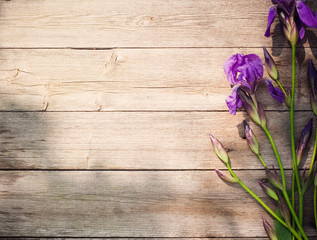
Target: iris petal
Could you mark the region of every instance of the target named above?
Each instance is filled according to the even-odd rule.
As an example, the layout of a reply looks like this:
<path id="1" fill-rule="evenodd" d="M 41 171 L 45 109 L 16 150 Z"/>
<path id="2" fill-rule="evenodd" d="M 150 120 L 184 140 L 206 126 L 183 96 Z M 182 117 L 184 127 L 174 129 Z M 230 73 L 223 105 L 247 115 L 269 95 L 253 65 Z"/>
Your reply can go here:
<path id="1" fill-rule="evenodd" d="M 234 85 L 238 83 L 237 77 L 238 71 L 237 69 L 242 62 L 242 55 L 240 54 L 235 54 L 226 60 L 223 66 L 224 71 L 226 75 L 228 82 L 232 85 Z"/>
<path id="2" fill-rule="evenodd" d="M 306 26 L 314 28 L 317 28 L 317 12 L 314 12 L 309 9 L 302 1 L 297 1 L 296 4 L 297 11 L 299 16 L 301 20 Z"/>
<path id="3" fill-rule="evenodd" d="M 238 67 L 238 71 L 241 73 L 239 77 L 239 83 L 240 83 L 249 89 L 251 93 L 254 93 L 258 84 L 262 78 L 263 76 L 263 65 L 262 61 L 258 55 L 254 54 L 243 55 L 244 60 L 244 64 Z M 242 81 L 242 79 L 244 80 L 246 81 Z"/>
<path id="4" fill-rule="evenodd" d="M 227 105 L 229 109 L 229 113 L 233 115 L 237 114 L 236 113 L 236 109 L 242 107 L 242 102 L 240 98 L 237 93 L 237 91 L 241 85 L 237 85 L 232 88 L 233 92 L 225 99 Z"/>
<path id="5" fill-rule="evenodd" d="M 272 24 L 277 14 L 277 10 L 276 6 L 271 6 L 269 10 L 268 21 L 267 30 L 266 28 L 265 36 L 268 37 L 271 35 L 270 30 Z"/>
<path id="6" fill-rule="evenodd" d="M 267 86 L 269 92 L 274 99 L 280 103 L 284 103 L 283 102 L 285 96 L 283 92 L 278 88 L 275 88 L 270 80 L 266 79 L 265 78 L 265 82 Z"/>

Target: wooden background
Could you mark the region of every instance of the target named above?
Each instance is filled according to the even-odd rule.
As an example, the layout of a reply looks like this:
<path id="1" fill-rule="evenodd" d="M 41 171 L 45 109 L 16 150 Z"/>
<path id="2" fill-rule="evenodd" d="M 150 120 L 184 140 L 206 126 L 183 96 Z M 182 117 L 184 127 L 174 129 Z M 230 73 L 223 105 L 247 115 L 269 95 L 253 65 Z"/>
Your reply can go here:
<path id="1" fill-rule="evenodd" d="M 265 177 L 260 163 L 248 149 L 243 137 L 241 121 L 247 116 L 241 111 L 235 116 L 230 116 L 224 101 L 230 90 L 221 66 L 229 56 L 237 52 L 262 54 L 263 44 L 273 54 L 285 85 L 290 82 L 291 50 L 275 23 L 272 29 L 273 37 L 268 39 L 263 36 L 266 28 L 269 0 L 59 0 L 1 0 L 0 5 L 0 176 L 0 239 L 92 239 L 161 238 L 267 239 L 262 224 L 261 216 L 268 217 L 264 210 L 238 186 L 225 184 L 215 174 L 214 168 L 225 169 L 212 151 L 208 134 L 213 133 L 229 149 L 233 167 L 241 178 L 273 208 L 272 203 L 259 188 L 257 181 Z M 304 43 L 300 44 L 297 53 L 297 79 L 296 116 L 297 138 L 305 123 L 311 116 L 306 75 L 307 59 L 312 58 L 317 64 L 317 31 L 308 29 Z M 287 109 L 273 101 L 262 85 L 257 95 L 267 111 L 269 126 L 287 169 L 291 168 L 288 115 Z M 261 143 L 261 152 L 267 163 L 276 165 L 270 145 L 258 127 L 250 122 Z M 311 193 L 306 200 L 306 228 L 311 239 L 317 239 L 317 234 L 313 227 Z M 307 4 L 317 12 L 317 1 L 308 0 Z M 310 154 L 306 154 L 304 158 L 310 163 Z"/>

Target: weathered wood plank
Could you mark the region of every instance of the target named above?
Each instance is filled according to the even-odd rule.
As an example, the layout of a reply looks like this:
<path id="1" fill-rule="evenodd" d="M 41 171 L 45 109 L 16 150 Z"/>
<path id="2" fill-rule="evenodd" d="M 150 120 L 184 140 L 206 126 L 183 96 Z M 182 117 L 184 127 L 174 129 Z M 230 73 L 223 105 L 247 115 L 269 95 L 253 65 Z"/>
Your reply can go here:
<path id="1" fill-rule="evenodd" d="M 241 238 L 212 238 L 194 238 L 192 237 L 188 238 L 184 237 L 170 238 L 163 237 L 165 238 L 152 238 L 154 237 L 147 238 L 143 238 L 139 237 L 136 239 L 146 240 L 178 240 L 182 239 L 187 240 L 209 240 L 207 239 L 216 240 L 241 240 Z M 57 237 L 51 237 L 48 239 L 57 240 L 74 240 L 72 239 L 79 240 L 132 240 L 136 238 L 129 237 L 123 238 L 114 237 L 116 238 L 107 238 L 103 237 L 97 238 L 92 237 L 86 238 L 85 237 L 75 238 L 74 237 L 70 238 L 65 237 L 61 238 Z M 41 238 L 23 237 L 24 238 L 17 237 L 19 238 L 14 238 L 14 240 L 47 240 L 47 238 Z M 251 237 L 247 237 L 248 240 L 267 240 L 267 238 L 260 238 L 256 237 L 256 238 Z M 315 240 L 315 238 L 311 238 L 311 240 Z"/>
<path id="2" fill-rule="evenodd" d="M 117 240 L 131 240 L 136 239 L 131 237 L 121 238 L 107 238 L 101 237 L 103 238 L 90 238 L 92 237 L 86 238 L 66 238 L 56 238 L 52 237 L 42 238 L 43 237 L 37 238 L 32 238 L 28 237 L 26 238 L 22 238 L 18 237 L 20 238 L 14 238 L 14 240 L 39 240 L 37 239 L 44 240 L 48 239 L 57 240 L 73 240 L 71 239 L 80 240 L 112 240 L 110 239 Z M 178 240 L 182 239 L 187 240 L 206 240 L 210 239 L 215 240 L 240 240 L 241 238 L 197 238 L 179 238 L 181 237 L 173 238 L 149 238 L 142 238 L 138 237 L 138 239 L 145 240 L 166 240 L 164 239 L 171 240 Z M 267 238 L 252 238 L 249 237 L 246 239 L 251 240 L 267 240 Z M 316 238 L 310 238 L 313 240 Z"/>
<path id="3" fill-rule="evenodd" d="M 0 203 L 2 207 L 0 214 L 0 236 L 31 236 L 108 237 L 252 237 L 265 237 L 261 216 L 267 216 L 263 209 L 241 189 L 224 183 L 212 172 L 191 171 L 187 172 L 103 172 L 95 171 L 81 172 L 73 171 L 63 172 L 1 171 L 0 176 Z M 240 171 L 236 173 L 261 197 L 266 197 L 256 182 L 264 177 L 264 171 Z M 306 211 L 307 230 L 310 235 L 316 235 L 312 228 L 312 211 Z M 271 206 L 270 200 L 264 200 Z M 312 201 L 310 196 L 307 204 Z"/>
<path id="4" fill-rule="evenodd" d="M 233 48 L 219 49 L 123 49 L 112 51 L 40 50 L 0 50 L 0 79 L 1 83 L 0 94 L 0 110 L 11 111 L 17 110 L 28 111 L 38 110 L 61 111 L 74 111 L 151 110 L 169 111 L 188 110 L 228 110 L 224 99 L 232 92 L 226 79 L 222 66 L 226 59 L 233 54 L 238 52 L 246 54 L 255 53 L 262 57 L 262 49 L 239 49 Z M 297 73 L 298 77 L 297 86 L 300 92 L 296 100 L 296 109 L 310 110 L 309 92 L 307 88 L 307 59 L 314 58 L 315 49 L 298 49 L 299 66 Z M 275 58 L 279 68 L 282 82 L 287 86 L 291 77 L 291 54 L 289 49 L 278 49 L 274 48 L 273 53 L 279 56 Z M 266 109 L 278 110 L 286 108 L 278 103 L 269 96 L 264 83 L 258 92 L 258 97 Z"/>
<path id="5" fill-rule="evenodd" d="M 272 44 L 272 40 L 264 37 L 267 23 L 268 9 L 272 2 L 268 0 L 264 1 L 252 0 L 246 1 L 224 0 L 195 0 L 177 1 L 170 1 L 158 2 L 154 0 L 136 0 L 132 2 L 128 0 L 106 1 L 100 0 L 86 1 L 82 0 L 56 1 L 45 0 L 41 1 L 17 0 L 6 1 L 1 0 L 0 34 L 1 38 L 0 47 L 117 47 L 259 47 Z M 278 27 L 273 42 L 277 46 L 286 46 L 285 41 Z M 307 33 L 309 41 L 305 46 L 317 46 L 316 30 Z M 311 0 L 307 2 L 313 10 L 317 11 L 317 3 Z"/>
<path id="6" fill-rule="evenodd" d="M 212 151 L 208 134 L 212 133 L 223 142 L 231 157 L 233 167 L 239 169 L 262 169 L 260 162 L 249 150 L 243 136 L 243 128 L 242 121 L 245 117 L 243 113 L 239 113 L 235 116 L 231 116 L 227 113 L 219 112 L 150 112 L 146 113 L 130 112 L 32 112 L 2 112 L 0 116 L 0 168 L 7 169 L 159 169 L 206 169 L 223 168 L 224 166 Z M 289 114 L 285 112 L 273 112 L 267 114 L 271 131 L 286 167 L 291 167 L 291 162 L 289 136 Z M 261 150 L 263 157 L 270 165 L 276 162 L 270 144 L 260 129 L 251 124 L 261 144 Z M 297 136 L 312 114 L 299 112 L 296 116 Z M 309 164 L 311 156 L 309 153 L 307 164 Z M 309 144 L 311 151 L 314 144 Z"/>

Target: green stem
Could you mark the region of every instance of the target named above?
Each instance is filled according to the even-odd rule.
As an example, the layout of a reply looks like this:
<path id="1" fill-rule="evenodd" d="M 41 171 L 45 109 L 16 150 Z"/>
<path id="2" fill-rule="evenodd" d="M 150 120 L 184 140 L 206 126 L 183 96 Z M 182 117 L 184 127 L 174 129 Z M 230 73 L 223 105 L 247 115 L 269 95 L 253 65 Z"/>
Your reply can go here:
<path id="1" fill-rule="evenodd" d="M 278 221 L 285 227 L 299 240 L 301 240 L 302 239 L 300 235 L 298 234 L 294 228 L 288 225 L 272 210 L 261 200 L 258 196 L 241 181 L 235 174 L 231 168 L 230 164 L 228 163 L 227 162 L 227 167 L 232 176 L 235 178 L 240 185 L 242 187 L 256 200 L 262 205 L 265 210 L 269 213 Z M 309 240 L 308 239 L 305 234 L 303 236 L 305 240 Z"/>
<path id="2" fill-rule="evenodd" d="M 282 91 L 284 94 L 286 98 L 287 94 L 285 90 L 279 81 L 276 81 L 276 83 L 277 83 L 279 87 Z"/>
<path id="3" fill-rule="evenodd" d="M 266 134 L 272 146 L 274 152 L 276 156 L 276 158 L 278 162 L 281 173 L 282 181 L 282 183 L 285 189 L 286 189 L 286 183 L 284 170 L 283 165 L 282 163 L 278 152 L 274 141 L 269 131 L 266 126 L 264 127 L 262 127 L 262 128 Z"/>
<path id="4" fill-rule="evenodd" d="M 295 60 L 296 52 L 296 44 L 292 44 L 292 83 L 291 98 L 290 115 L 291 135 L 292 156 L 293 160 L 293 174 L 295 174 L 295 177 L 298 189 L 299 197 L 301 193 L 301 188 L 299 176 L 298 172 L 296 155 L 295 142 L 295 137 L 294 118 L 294 111 L 295 91 L 295 70 L 296 58 Z"/>
<path id="5" fill-rule="evenodd" d="M 302 203 L 300 204 L 299 205 L 299 220 L 301 225 L 303 225 L 303 217 L 304 203 L 303 205 L 304 201 L 304 193 L 302 192 L 299 197 L 299 203 Z"/>
<path id="6" fill-rule="evenodd" d="M 267 167 L 267 165 L 264 161 L 261 155 L 259 154 L 257 155 L 259 159 L 264 167 Z"/>
<path id="7" fill-rule="evenodd" d="M 286 189 L 285 188 L 282 192 L 285 200 L 288 206 L 293 218 L 295 221 L 298 228 L 300 232 L 304 238 L 304 239 L 308 239 L 303 229 L 302 225 L 299 220 L 297 216 L 290 200 Z"/>
<path id="8" fill-rule="evenodd" d="M 281 174 L 283 186 L 284 186 L 283 195 L 290 210 L 294 220 L 295 220 L 296 224 L 302 235 L 306 240 L 307 238 L 307 237 L 298 218 L 296 214 L 293 206 L 289 198 L 287 191 L 284 171 L 282 163 L 280 157 L 278 153 L 273 139 L 267 127 L 262 127 L 265 132 L 267 135 L 274 151 L 278 162 L 280 167 Z M 296 166 L 297 168 L 297 165 Z"/>
<path id="9" fill-rule="evenodd" d="M 314 205 L 313 203 L 314 207 L 314 215 L 315 219 L 316 231 L 317 229 L 317 202 L 316 204 L 317 200 L 317 186 L 315 186 L 314 189 Z"/>
<path id="10" fill-rule="evenodd" d="M 317 147 L 317 127 L 316 129 L 315 140 L 313 153 L 310 167 L 308 175 L 309 176 L 311 175 L 315 159 L 316 155 Z"/>
<path id="11" fill-rule="evenodd" d="M 295 70 L 296 64 L 296 44 L 292 44 L 292 83 L 291 96 L 290 117 L 291 137 L 292 156 L 293 160 L 293 165 L 292 163 L 293 169 L 293 175 L 295 175 L 295 178 L 297 185 L 299 197 L 299 218 L 302 219 L 301 213 L 302 215 L 303 213 L 302 211 L 303 207 L 303 200 L 300 181 L 297 164 L 296 154 L 295 143 L 295 138 L 294 117 L 294 112 L 295 92 L 295 86 L 296 74 Z M 295 188 L 292 188 L 292 194 L 294 194 Z M 293 210 L 295 208 L 294 204 L 293 206 Z M 301 221 L 299 223 L 302 224 Z M 296 217 L 295 220 L 296 221 Z"/>
<path id="12" fill-rule="evenodd" d="M 292 201 L 292 205 L 294 208 L 295 204 L 295 176 L 293 173 L 292 180 L 292 189 L 291 193 Z M 295 221 L 293 217 L 292 219 L 292 225 L 294 229 L 295 227 Z"/>

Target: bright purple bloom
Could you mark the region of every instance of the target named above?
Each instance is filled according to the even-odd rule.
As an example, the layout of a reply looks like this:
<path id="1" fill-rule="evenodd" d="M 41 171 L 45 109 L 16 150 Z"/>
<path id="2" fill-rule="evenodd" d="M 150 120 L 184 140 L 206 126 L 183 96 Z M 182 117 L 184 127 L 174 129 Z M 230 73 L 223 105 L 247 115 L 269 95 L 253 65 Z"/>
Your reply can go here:
<path id="1" fill-rule="evenodd" d="M 254 95 L 258 85 L 263 79 L 263 65 L 262 61 L 258 55 L 252 54 L 245 55 L 241 54 L 235 54 L 228 58 L 225 62 L 223 66 L 228 82 L 232 85 L 232 92 L 225 101 L 229 109 L 229 111 L 232 115 L 236 115 L 236 109 L 241 107 L 244 105 L 240 93 L 242 89 L 249 99 L 249 95 Z M 269 86 L 268 89 L 270 93 L 274 98 L 280 102 L 283 101 L 284 95 L 283 93 L 281 94 L 280 90 L 273 87 L 274 86 Z M 257 108 L 257 104 L 255 104 L 255 108 Z"/>
<path id="2" fill-rule="evenodd" d="M 297 40 L 294 39 L 298 36 L 302 40 L 305 34 L 305 30 L 304 26 L 313 28 L 317 28 L 317 13 L 312 11 L 305 5 L 304 0 L 272 0 L 273 5 L 274 6 L 270 7 L 268 18 L 268 23 L 267 28 L 265 34 L 266 38 L 270 36 L 270 28 L 277 14 L 280 19 L 280 21 L 283 25 L 283 29 L 286 36 L 290 41 L 293 40 L 295 44 Z"/>
<path id="3" fill-rule="evenodd" d="M 237 93 L 237 91 L 240 87 L 254 95 L 254 93 L 259 83 L 262 79 L 263 75 L 263 65 L 261 60 L 258 55 L 252 54 L 247 55 L 239 54 L 235 54 L 226 60 L 223 66 L 225 74 L 226 74 L 228 82 L 233 86 L 233 91 L 231 94 L 226 100 L 227 105 L 231 114 L 235 115 L 236 109 L 242 107 L 242 102 Z"/>
<path id="4" fill-rule="evenodd" d="M 265 78 L 265 82 L 267 86 L 268 90 L 273 98 L 277 101 L 282 104 L 285 96 L 283 92 L 279 88 L 275 88 L 270 80 L 266 79 Z"/>

